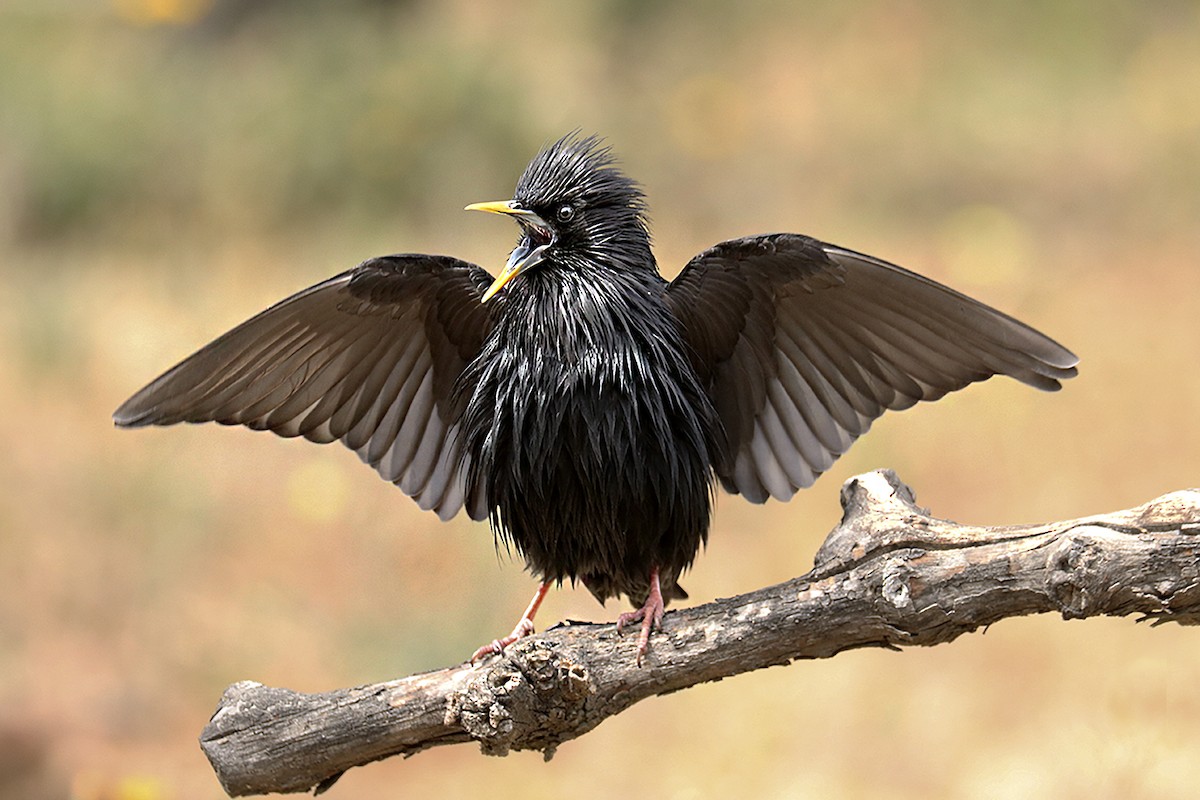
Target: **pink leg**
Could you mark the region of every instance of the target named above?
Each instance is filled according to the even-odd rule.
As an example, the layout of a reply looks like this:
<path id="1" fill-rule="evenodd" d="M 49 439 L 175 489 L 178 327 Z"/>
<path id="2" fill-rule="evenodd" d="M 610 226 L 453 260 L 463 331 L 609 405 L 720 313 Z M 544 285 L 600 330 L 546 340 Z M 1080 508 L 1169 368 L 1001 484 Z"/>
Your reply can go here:
<path id="1" fill-rule="evenodd" d="M 650 592 L 642 607 L 636 611 L 620 613 L 617 623 L 617 632 L 621 633 L 623 626 L 633 622 L 642 621 L 641 631 L 638 643 L 637 664 L 639 668 L 648 649 L 649 637 L 652 629 L 661 630 L 661 622 L 665 609 L 660 585 L 659 570 L 657 566 L 651 569 L 650 580 Z"/>
<path id="2" fill-rule="evenodd" d="M 518 640 L 533 633 L 534 631 L 533 619 L 551 586 L 552 581 L 545 581 L 539 587 L 532 600 L 512 632 L 507 636 L 480 647 L 471 657 L 470 661 L 474 663 L 486 656 L 491 654 L 502 653 L 504 649 Z"/>

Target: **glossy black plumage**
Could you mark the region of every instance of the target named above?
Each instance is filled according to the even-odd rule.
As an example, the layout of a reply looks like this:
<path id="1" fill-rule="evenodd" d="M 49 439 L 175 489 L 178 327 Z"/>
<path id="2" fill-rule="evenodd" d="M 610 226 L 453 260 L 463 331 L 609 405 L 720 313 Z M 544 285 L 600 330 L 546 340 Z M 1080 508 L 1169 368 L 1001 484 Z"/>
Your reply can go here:
<path id="1" fill-rule="evenodd" d="M 755 502 L 788 498 L 825 471 L 884 410 L 905 408 L 1000 373 L 1044 390 L 1075 374 L 1076 357 L 1032 328 L 939 284 L 878 259 L 791 233 L 726 241 L 696 256 L 671 284 L 662 280 L 651 252 L 642 193 L 617 168 L 597 139 L 568 136 L 538 154 L 523 174 L 512 202 L 477 207 L 515 216 L 523 235 L 497 283 L 479 267 L 445 256 L 403 255 L 378 258 L 287 299 L 219 338 L 130 398 L 113 416 L 123 427 L 214 420 L 324 442 L 339 440 L 424 507 L 447 519 L 464 506 L 473 519 L 489 517 L 498 536 L 514 545 L 536 575 L 547 581 L 581 580 L 600 600 L 623 593 L 638 605 L 651 593 L 651 572 L 661 578 L 663 599 L 684 595 L 676 582 L 707 537 L 713 480 Z"/>

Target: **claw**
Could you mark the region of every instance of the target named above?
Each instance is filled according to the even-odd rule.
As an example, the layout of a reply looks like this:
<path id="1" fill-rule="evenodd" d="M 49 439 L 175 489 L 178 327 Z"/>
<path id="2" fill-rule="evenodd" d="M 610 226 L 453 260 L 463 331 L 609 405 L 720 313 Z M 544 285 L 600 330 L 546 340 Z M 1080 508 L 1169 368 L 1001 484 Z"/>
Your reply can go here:
<path id="1" fill-rule="evenodd" d="M 485 657 L 494 654 L 502 654 L 507 647 L 519 640 L 535 632 L 533 619 L 551 585 L 548 580 L 540 585 L 533 599 L 511 633 L 507 636 L 494 640 L 490 643 L 480 647 L 471 655 L 470 662 L 473 664 Z"/>
<path id="2" fill-rule="evenodd" d="M 650 580 L 650 591 L 642 607 L 634 611 L 620 613 L 616 624 L 618 635 L 622 632 L 625 625 L 638 621 L 642 622 L 638 643 L 637 659 L 636 664 L 640 667 L 648 650 L 649 640 L 652 629 L 662 631 L 661 623 L 665 610 L 665 605 L 661 592 L 658 567 L 654 567 L 651 571 Z"/>

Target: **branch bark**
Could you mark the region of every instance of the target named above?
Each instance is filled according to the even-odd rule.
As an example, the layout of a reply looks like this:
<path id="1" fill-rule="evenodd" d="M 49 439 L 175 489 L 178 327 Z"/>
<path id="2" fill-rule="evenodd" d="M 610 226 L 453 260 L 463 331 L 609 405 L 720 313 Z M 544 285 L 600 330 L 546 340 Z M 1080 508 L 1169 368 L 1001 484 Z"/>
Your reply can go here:
<path id="1" fill-rule="evenodd" d="M 775 586 L 667 614 L 641 669 L 635 665 L 636 635 L 617 636 L 613 624 L 566 623 L 512 646 L 504 655 L 473 666 L 466 664 L 373 685 L 309 695 L 245 681 L 228 687 L 199 742 L 229 795 L 327 789 L 346 769 L 397 754 L 410 755 L 438 745 L 477 741 L 485 754 L 503 755 L 511 750 L 540 749 L 548 760 L 558 745 L 575 738 L 642 699 L 792 660 L 830 657 L 848 648 L 938 645 L 1007 617 L 1056 611 L 1066 619 L 1137 614 L 1140 621 L 1200 623 L 1200 490 L 1175 491 L 1132 509 L 1082 519 L 1029 526 L 973 527 L 938 519 L 916 505 L 912 492 L 889 470 L 854 477 L 842 487 L 843 521 L 826 537 L 810 573 Z"/>

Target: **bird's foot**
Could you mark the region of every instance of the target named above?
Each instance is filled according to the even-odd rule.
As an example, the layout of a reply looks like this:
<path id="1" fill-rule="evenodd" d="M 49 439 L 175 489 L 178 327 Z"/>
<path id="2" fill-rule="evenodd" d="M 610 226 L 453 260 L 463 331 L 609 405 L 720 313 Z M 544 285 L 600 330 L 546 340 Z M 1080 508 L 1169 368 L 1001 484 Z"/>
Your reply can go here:
<path id="1" fill-rule="evenodd" d="M 478 648 L 472 655 L 470 659 L 471 663 L 475 663 L 489 655 L 503 653 L 506 648 L 520 639 L 535 632 L 534 624 L 531 619 L 523 617 L 510 634 Z"/>
<path id="2" fill-rule="evenodd" d="M 665 610 L 665 604 L 661 592 L 658 567 L 654 567 L 651 572 L 650 581 L 650 591 L 644 603 L 640 609 L 634 611 L 620 613 L 616 625 L 619 635 L 625 626 L 631 623 L 642 621 L 641 630 L 638 642 L 637 661 L 637 666 L 641 666 L 645 655 L 648 650 L 649 639 L 652 629 L 661 631 L 662 627 L 661 623 Z"/>
<path id="3" fill-rule="evenodd" d="M 533 619 L 551 585 L 551 581 L 545 581 L 539 587 L 533 599 L 511 633 L 507 636 L 495 640 L 477 649 L 470 658 L 472 665 L 490 654 L 502 654 L 507 647 L 519 640 L 535 632 Z"/>

